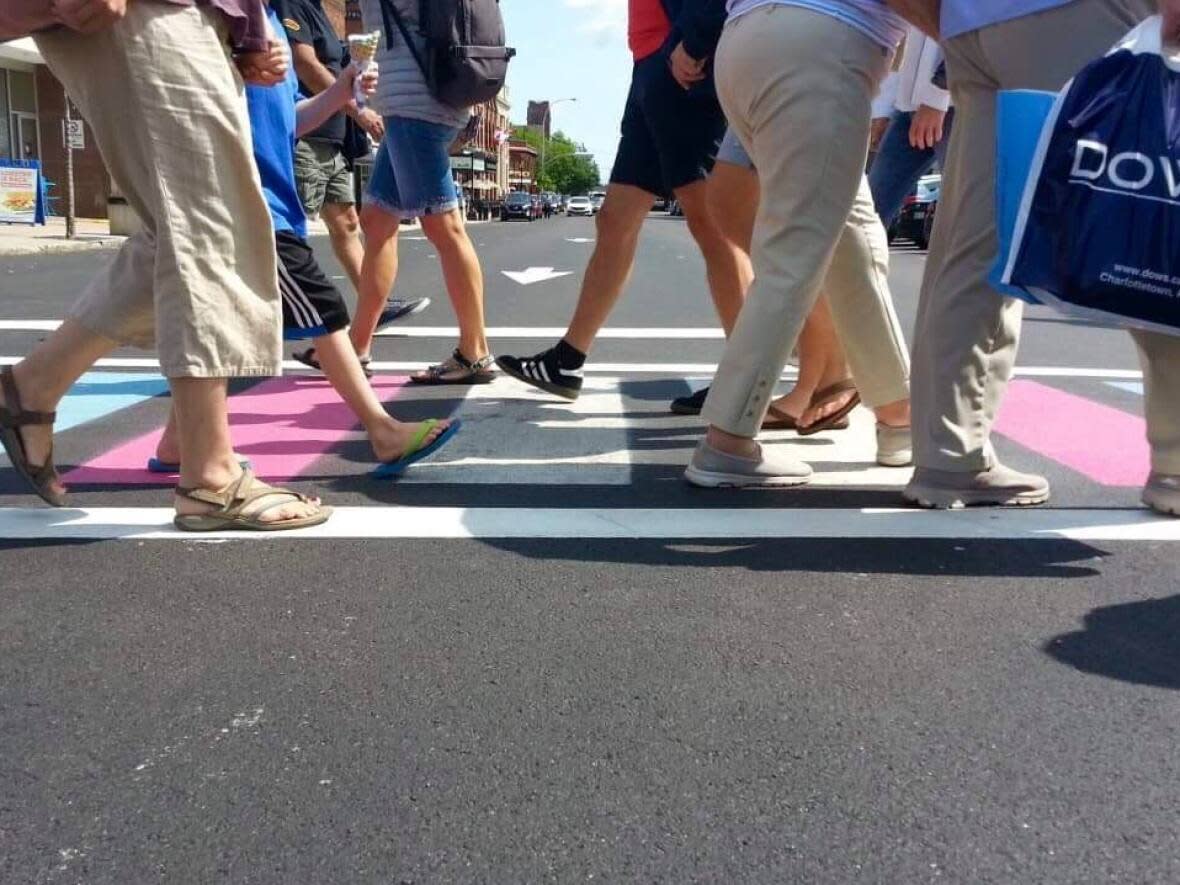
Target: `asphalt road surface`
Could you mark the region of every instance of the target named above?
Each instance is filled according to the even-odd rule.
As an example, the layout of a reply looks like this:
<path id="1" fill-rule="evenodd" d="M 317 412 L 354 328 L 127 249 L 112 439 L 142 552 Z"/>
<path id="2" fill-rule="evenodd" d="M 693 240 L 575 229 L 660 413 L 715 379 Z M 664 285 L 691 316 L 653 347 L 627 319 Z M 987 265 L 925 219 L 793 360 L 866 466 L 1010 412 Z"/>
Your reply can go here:
<path id="1" fill-rule="evenodd" d="M 0 883 L 33 882 L 927 882 L 1173 883 L 1180 880 L 1178 524 L 1149 516 L 1137 504 L 1146 463 L 1138 367 L 1128 337 L 1034 309 L 996 439 L 1002 458 L 1051 477 L 1054 501 L 1037 511 L 927 514 L 899 506 L 906 472 L 872 466 L 871 417 L 858 413 L 851 431 L 804 440 L 778 433 L 767 444 L 795 447 L 819 472 L 812 488 L 771 493 L 691 490 L 679 477 L 701 426 L 667 413 L 667 400 L 706 382 L 723 348 L 684 222 L 653 215 L 628 292 L 590 360 L 586 394 L 571 407 L 504 379 L 475 391 L 406 388 L 406 371 L 449 354 L 454 326 L 431 244 L 405 230 L 398 297 L 430 296 L 435 304 L 378 340 L 378 386 L 397 416 L 457 415 L 466 425 L 456 441 L 398 483 L 376 480 L 363 438 L 313 374 L 235 385 L 235 442 L 264 475 L 321 495 L 343 509 L 322 531 L 270 538 L 180 538 L 167 530 L 168 483 L 141 470 L 169 405 L 148 353 L 121 351 L 82 380 L 59 410 L 58 459 L 74 488 L 69 510 L 39 508 L 0 467 Z M 473 226 L 487 279 L 487 311 L 497 351 L 530 354 L 552 342 L 569 317 L 595 229 L 589 219 Z M 25 354 L 110 254 L 0 259 L 0 358 Z M 924 254 L 896 248 L 891 279 L 902 321 L 911 329 Z M 326 242 L 316 241 L 321 261 L 339 275 Z"/>

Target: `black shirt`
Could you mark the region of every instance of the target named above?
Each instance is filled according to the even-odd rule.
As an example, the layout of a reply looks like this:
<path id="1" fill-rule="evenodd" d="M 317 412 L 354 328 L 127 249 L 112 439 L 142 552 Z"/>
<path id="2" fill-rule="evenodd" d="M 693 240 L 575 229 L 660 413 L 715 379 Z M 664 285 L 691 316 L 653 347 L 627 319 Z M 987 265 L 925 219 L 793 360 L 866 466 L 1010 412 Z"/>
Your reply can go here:
<path id="1" fill-rule="evenodd" d="M 345 62 L 347 54 L 344 44 L 332 27 L 323 10 L 320 0 L 272 0 L 271 4 L 284 26 L 288 39 L 293 43 L 302 43 L 312 46 L 319 61 L 334 75 L 339 75 Z M 341 146 L 345 140 L 346 122 L 344 112 L 334 115 L 318 128 L 305 136 L 304 140 L 328 143 Z M 311 96 L 317 93 L 301 80 L 300 89 L 304 96 Z"/>

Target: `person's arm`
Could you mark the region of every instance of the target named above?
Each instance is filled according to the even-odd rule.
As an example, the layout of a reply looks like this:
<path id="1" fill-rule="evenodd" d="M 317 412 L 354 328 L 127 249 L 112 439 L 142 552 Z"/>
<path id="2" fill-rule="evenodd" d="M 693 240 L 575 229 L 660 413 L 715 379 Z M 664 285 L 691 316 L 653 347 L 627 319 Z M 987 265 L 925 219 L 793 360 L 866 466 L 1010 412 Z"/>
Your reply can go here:
<path id="1" fill-rule="evenodd" d="M 309 24 L 290 17 L 294 9 L 286 9 L 280 16 L 286 28 L 296 72 L 301 84 L 315 96 L 332 87 L 337 81 L 336 76 L 318 59 L 313 45 L 305 41 L 305 35 L 309 29 Z M 336 110 L 342 110 L 350 116 L 374 139 L 380 140 L 384 132 L 384 123 L 381 117 L 369 108 L 358 108 L 354 97 L 350 96 L 346 104 Z M 287 25 L 288 18 L 299 26 L 297 31 Z"/>
<path id="2" fill-rule="evenodd" d="M 725 0 L 685 0 L 673 26 L 674 31 L 680 38 L 680 45 L 690 58 L 702 63 L 714 54 L 727 18 L 726 4 Z"/>
<path id="3" fill-rule="evenodd" d="M 1159 9 L 1163 20 L 1162 25 L 1164 43 L 1180 44 L 1180 0 L 1159 0 Z"/>
<path id="4" fill-rule="evenodd" d="M 938 39 L 940 31 L 941 7 L 942 0 L 885 0 L 886 4 L 908 21 L 933 38 Z"/>
<path id="5" fill-rule="evenodd" d="M 22 38 L 34 33 L 60 24 L 50 4 L 40 0 L 0 0 L 0 41 L 5 41 Z"/>
<path id="6" fill-rule="evenodd" d="M 348 64 L 330 86 L 312 97 L 299 101 L 296 106 L 296 138 L 301 137 L 318 128 L 349 102 L 354 102 L 353 85 L 356 78 L 356 69 L 354 65 Z M 361 78 L 363 94 L 368 95 L 375 93 L 378 76 L 377 63 L 373 62 Z"/>

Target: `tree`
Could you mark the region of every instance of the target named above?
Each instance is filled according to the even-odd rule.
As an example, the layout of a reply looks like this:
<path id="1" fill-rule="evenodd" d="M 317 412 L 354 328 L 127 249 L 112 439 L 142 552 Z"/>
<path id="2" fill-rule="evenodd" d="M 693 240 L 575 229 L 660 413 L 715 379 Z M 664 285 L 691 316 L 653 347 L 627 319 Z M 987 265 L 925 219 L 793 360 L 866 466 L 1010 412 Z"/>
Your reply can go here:
<path id="1" fill-rule="evenodd" d="M 513 136 L 529 145 L 538 152 L 538 167 L 543 153 L 545 160 L 543 169 L 538 168 L 537 185 L 541 190 L 567 194 L 582 194 L 596 188 L 600 181 L 600 172 L 592 156 L 560 131 L 552 133 L 542 152 L 542 132 L 528 127 L 519 126 L 514 128 Z"/>

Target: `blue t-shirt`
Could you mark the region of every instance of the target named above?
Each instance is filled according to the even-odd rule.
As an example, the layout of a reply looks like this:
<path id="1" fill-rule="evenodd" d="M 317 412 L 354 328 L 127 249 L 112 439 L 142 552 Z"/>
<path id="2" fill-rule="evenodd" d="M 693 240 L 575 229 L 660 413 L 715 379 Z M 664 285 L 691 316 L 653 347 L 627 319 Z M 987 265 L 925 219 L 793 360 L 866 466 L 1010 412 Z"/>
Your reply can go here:
<path id="1" fill-rule="evenodd" d="M 994 24 L 1026 16 L 1072 2 L 1072 0 L 943 0 L 941 24 L 942 39 L 947 39 Z"/>
<path id="2" fill-rule="evenodd" d="M 295 182 L 294 153 L 296 138 L 296 104 L 299 99 L 299 86 L 294 64 L 289 67 L 285 81 L 273 87 L 247 85 L 246 92 L 255 162 L 259 172 L 263 191 L 275 231 L 286 231 L 305 238 L 307 234 L 307 222 Z M 274 10 L 268 7 L 267 15 L 278 39 L 286 43 L 285 31 Z"/>

